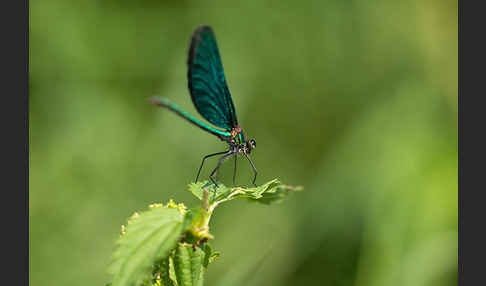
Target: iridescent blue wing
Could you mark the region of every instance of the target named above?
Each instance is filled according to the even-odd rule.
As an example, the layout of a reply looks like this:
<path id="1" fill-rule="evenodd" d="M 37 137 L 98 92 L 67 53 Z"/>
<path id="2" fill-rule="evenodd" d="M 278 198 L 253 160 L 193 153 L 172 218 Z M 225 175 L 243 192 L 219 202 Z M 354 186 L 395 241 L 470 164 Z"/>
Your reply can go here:
<path id="1" fill-rule="evenodd" d="M 201 26 L 194 31 L 191 42 L 188 59 L 188 85 L 193 103 L 200 114 L 211 123 L 218 127 L 229 130 L 237 126 L 237 120 L 235 111 L 230 92 L 227 86 L 222 64 L 214 33 L 209 26 Z"/>

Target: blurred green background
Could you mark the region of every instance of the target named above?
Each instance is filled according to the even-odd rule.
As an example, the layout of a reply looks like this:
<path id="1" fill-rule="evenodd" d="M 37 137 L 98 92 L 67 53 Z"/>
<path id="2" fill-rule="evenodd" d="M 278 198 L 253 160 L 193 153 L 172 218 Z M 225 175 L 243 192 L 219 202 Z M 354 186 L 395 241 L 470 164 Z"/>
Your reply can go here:
<path id="1" fill-rule="evenodd" d="M 237 4 L 226 1 L 88 1 L 30 0 L 30 285 L 103 285 L 111 280 L 106 271 L 121 226 L 134 211 L 146 209 L 148 204 L 172 199 L 191 205 L 198 203 L 185 188 L 194 178 L 203 155 L 226 149 L 225 144 L 165 110 L 149 105 L 147 98 L 153 95 L 165 96 L 199 118 L 190 100 L 186 76 L 186 55 L 192 31 L 200 24 L 210 24 L 215 31 L 240 124 L 258 145 L 251 155 L 259 171 L 258 184 L 277 177 L 287 184 L 302 185 L 306 188 L 281 204 L 270 206 L 234 201 L 218 208 L 212 221 L 213 245 L 223 256 L 208 268 L 207 285 L 457 285 L 457 1 L 377 1 L 243 1 Z M 250 166 L 240 158 L 237 184 L 250 184 L 252 175 Z M 232 163 L 225 163 L 222 180 L 231 183 Z M 205 179 L 217 160 L 211 160 L 202 175 Z"/>

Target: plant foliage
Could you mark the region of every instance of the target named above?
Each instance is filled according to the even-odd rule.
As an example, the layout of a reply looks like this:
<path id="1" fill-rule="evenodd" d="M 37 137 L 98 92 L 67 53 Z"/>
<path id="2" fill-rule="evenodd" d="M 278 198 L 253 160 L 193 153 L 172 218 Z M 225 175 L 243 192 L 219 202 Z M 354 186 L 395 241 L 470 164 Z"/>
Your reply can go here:
<path id="1" fill-rule="evenodd" d="M 129 218 L 126 226 L 122 226 L 121 235 L 117 242 L 117 248 L 113 256 L 113 262 L 109 269 L 113 277 L 110 286 L 147 286 L 151 285 L 168 286 L 202 286 L 205 272 L 209 264 L 219 257 L 220 253 L 213 250 L 208 240 L 214 238 L 209 232 L 209 221 L 214 210 L 220 203 L 239 198 L 244 198 L 251 201 L 267 204 L 278 202 L 285 198 L 290 191 L 297 191 L 303 188 L 284 185 L 275 179 L 260 186 L 252 188 L 233 187 L 229 188 L 223 185 L 216 187 L 206 182 L 193 183 L 189 185 L 189 191 L 201 200 L 201 206 L 188 210 L 183 204 L 176 204 L 171 200 L 166 205 L 158 204 L 151 204 L 148 210 L 139 213 L 135 213 Z"/>

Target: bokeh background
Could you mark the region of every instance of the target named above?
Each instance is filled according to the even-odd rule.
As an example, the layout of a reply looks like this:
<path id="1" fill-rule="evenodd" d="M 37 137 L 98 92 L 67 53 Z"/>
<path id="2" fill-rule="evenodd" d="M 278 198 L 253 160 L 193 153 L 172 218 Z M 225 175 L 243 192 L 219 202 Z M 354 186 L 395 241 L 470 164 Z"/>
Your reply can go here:
<path id="1" fill-rule="evenodd" d="M 186 58 L 190 35 L 199 24 L 209 24 L 215 30 L 227 78 L 241 125 L 258 142 L 252 157 L 259 171 L 258 184 L 277 177 L 288 184 L 305 186 L 305 191 L 296 193 L 283 203 L 271 206 L 234 201 L 217 209 L 212 221 L 213 245 L 223 256 L 208 268 L 207 285 L 442 285 L 457 285 L 457 2 L 452 0 L 410 1 L 369 0 L 281 1 L 213 1 L 39 0 L 30 2 L 30 285 L 103 285 L 111 280 L 106 271 L 121 226 L 134 211 L 143 210 L 151 203 L 173 199 L 191 206 L 198 202 L 185 188 L 194 178 L 203 154 L 225 150 L 225 144 L 163 109 L 148 105 L 147 97 L 154 95 L 165 96 L 198 118 L 187 89 Z M 244 185 L 251 183 L 251 167 L 241 158 L 236 183 Z M 224 165 L 222 181 L 231 182 L 232 162 Z M 212 160 L 202 174 L 205 178 L 217 160 Z"/>

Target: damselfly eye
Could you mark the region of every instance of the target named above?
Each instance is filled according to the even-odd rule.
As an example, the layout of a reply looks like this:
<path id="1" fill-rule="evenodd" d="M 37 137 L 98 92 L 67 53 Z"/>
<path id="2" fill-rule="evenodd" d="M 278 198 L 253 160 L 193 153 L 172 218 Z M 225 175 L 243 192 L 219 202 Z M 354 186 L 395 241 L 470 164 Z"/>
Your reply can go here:
<path id="1" fill-rule="evenodd" d="M 248 148 L 253 149 L 256 147 L 256 141 L 254 139 L 250 139 L 248 142 Z"/>

